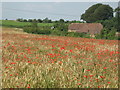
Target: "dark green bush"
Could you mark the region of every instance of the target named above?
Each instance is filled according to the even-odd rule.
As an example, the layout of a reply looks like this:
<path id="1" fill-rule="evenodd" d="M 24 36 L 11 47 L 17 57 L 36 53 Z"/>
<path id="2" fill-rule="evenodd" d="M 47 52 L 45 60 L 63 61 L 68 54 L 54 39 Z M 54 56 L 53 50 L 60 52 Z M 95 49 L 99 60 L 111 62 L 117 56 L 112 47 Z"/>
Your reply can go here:
<path id="1" fill-rule="evenodd" d="M 58 22 L 60 23 L 54 23 L 54 25 L 53 25 L 55 29 L 59 30 L 60 31 L 67 31 L 68 29 L 68 24 L 64 23 L 60 22 L 62 23 Z"/>
<path id="2" fill-rule="evenodd" d="M 52 31 L 51 34 L 54 35 L 61 36 L 65 36 L 66 35 L 65 32 L 55 29 L 56 30 L 50 30 Z"/>
<path id="3" fill-rule="evenodd" d="M 28 26 L 23 28 L 25 32 L 29 33 L 40 34 L 44 34 L 48 35 L 52 33 L 51 32 L 50 27 L 46 26 L 47 27 L 44 26 L 38 27 L 36 22 L 32 22 L 31 26 Z"/>
<path id="4" fill-rule="evenodd" d="M 116 40 L 117 38 L 116 33 L 117 29 L 113 28 L 109 29 L 107 28 L 103 28 L 103 29 L 100 34 L 98 34 L 94 37 L 97 39 L 103 39 Z"/>
<path id="5" fill-rule="evenodd" d="M 51 30 L 39 30 L 38 29 L 37 34 L 43 34 L 47 35 L 51 34 Z"/>

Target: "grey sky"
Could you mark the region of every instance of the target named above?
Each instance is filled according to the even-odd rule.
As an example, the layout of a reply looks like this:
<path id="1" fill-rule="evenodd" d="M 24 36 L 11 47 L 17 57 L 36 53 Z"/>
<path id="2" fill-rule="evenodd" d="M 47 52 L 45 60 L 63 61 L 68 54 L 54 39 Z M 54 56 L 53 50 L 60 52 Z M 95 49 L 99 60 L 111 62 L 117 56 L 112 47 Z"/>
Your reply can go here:
<path id="1" fill-rule="evenodd" d="M 82 1 L 87 2 L 118 2 L 120 0 L 0 0 L 3 2 L 84 2 Z"/>
<path id="2" fill-rule="evenodd" d="M 43 19 L 47 17 L 50 19 L 55 20 L 62 19 L 60 18 L 67 20 L 79 20 L 81 15 L 85 12 L 86 8 L 87 9 L 94 4 L 97 4 L 94 2 L 3 2 L 2 5 L 2 18 L 4 19 L 8 18 L 6 19 L 12 19 L 23 18 L 28 19 L 30 18 L 35 19 L 33 18 L 39 19 L 37 18 Z M 118 5 L 118 3 L 116 2 L 106 2 L 102 4 L 107 4 L 111 6 L 113 9 L 117 7 Z"/>

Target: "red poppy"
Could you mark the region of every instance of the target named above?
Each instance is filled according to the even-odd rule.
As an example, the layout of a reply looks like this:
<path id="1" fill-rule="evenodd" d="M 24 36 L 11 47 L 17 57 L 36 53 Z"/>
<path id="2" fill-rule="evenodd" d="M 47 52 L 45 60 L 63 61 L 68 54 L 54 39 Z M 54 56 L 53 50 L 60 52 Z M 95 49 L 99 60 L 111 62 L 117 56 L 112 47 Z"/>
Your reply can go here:
<path id="1" fill-rule="evenodd" d="M 29 87 L 31 86 L 27 87 L 27 88 L 31 88 Z"/>
<path id="2" fill-rule="evenodd" d="M 10 76 L 13 76 L 11 73 Z"/>
<path id="3" fill-rule="evenodd" d="M 101 86 L 98 86 L 99 89 Z"/>
<path id="4" fill-rule="evenodd" d="M 109 60 L 109 62 L 113 62 L 113 60 Z"/>
<path id="5" fill-rule="evenodd" d="M 81 85 L 81 83 L 77 83 L 77 85 Z"/>
<path id="6" fill-rule="evenodd" d="M 87 77 L 89 76 L 84 75 L 84 77 L 88 78 Z"/>
<path id="7" fill-rule="evenodd" d="M 62 47 L 60 49 L 62 50 L 66 48 Z"/>
<path id="8" fill-rule="evenodd" d="M 18 75 L 18 73 L 15 74 Z"/>
<path id="9" fill-rule="evenodd" d="M 91 79 L 90 81 L 92 81 Z"/>
<path id="10" fill-rule="evenodd" d="M 88 69 L 88 70 L 85 71 L 92 71 Z"/>
<path id="11" fill-rule="evenodd" d="M 31 63 L 29 60 L 28 63 Z"/>
<path id="12" fill-rule="evenodd" d="M 32 62 L 32 64 L 37 64 L 37 62 Z"/>
<path id="13" fill-rule="evenodd" d="M 62 61 L 60 61 L 59 64 L 62 64 Z"/>
<path id="14" fill-rule="evenodd" d="M 12 62 L 11 64 L 17 64 L 13 62 Z"/>
<path id="15" fill-rule="evenodd" d="M 10 67 L 6 67 L 4 68 L 8 68 Z"/>
<path id="16" fill-rule="evenodd" d="M 107 69 L 107 67 L 104 67 L 104 69 Z"/>
<path id="17" fill-rule="evenodd" d="M 93 75 L 88 75 L 91 77 L 93 77 Z"/>
<path id="18" fill-rule="evenodd" d="M 100 78 L 106 78 L 104 76 L 100 76 Z"/>
<path id="19" fill-rule="evenodd" d="M 69 51 L 72 52 L 72 50 Z"/>

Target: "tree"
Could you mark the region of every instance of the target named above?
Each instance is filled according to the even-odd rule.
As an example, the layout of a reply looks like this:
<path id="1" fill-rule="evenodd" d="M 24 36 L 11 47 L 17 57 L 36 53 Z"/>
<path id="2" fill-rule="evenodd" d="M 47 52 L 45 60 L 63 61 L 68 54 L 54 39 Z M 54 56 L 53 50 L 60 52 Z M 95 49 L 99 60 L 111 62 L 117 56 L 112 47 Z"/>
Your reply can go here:
<path id="1" fill-rule="evenodd" d="M 111 7 L 108 5 L 98 4 L 96 4 L 92 6 L 86 10 L 84 14 L 81 15 L 81 19 L 82 19 L 89 23 L 94 22 L 98 20 L 104 20 L 111 19 L 113 16 L 113 11 L 112 7 Z"/>
<path id="2" fill-rule="evenodd" d="M 47 18 L 45 18 L 44 20 L 43 18 L 43 23 L 51 23 L 52 21 Z"/>
<path id="3" fill-rule="evenodd" d="M 27 19 L 23 19 L 23 22 L 27 22 Z"/>
<path id="4" fill-rule="evenodd" d="M 34 23 L 39 21 L 35 20 L 37 19 L 33 19 L 32 22 L 34 22 Z"/>
<path id="5" fill-rule="evenodd" d="M 64 23 L 64 19 L 60 19 L 59 21 L 60 23 Z"/>
<path id="6" fill-rule="evenodd" d="M 49 18 L 48 23 L 52 23 L 52 19 L 51 21 Z"/>
<path id="7" fill-rule="evenodd" d="M 69 23 L 68 19 L 66 22 L 65 20 L 65 23 Z"/>
<path id="8" fill-rule="evenodd" d="M 40 23 L 42 23 L 42 20 L 40 19 L 36 20 Z"/>
<path id="9" fill-rule="evenodd" d="M 19 18 L 15 21 L 23 22 L 23 18 Z"/>
<path id="10" fill-rule="evenodd" d="M 32 22 L 32 19 L 28 19 L 28 22 Z"/>

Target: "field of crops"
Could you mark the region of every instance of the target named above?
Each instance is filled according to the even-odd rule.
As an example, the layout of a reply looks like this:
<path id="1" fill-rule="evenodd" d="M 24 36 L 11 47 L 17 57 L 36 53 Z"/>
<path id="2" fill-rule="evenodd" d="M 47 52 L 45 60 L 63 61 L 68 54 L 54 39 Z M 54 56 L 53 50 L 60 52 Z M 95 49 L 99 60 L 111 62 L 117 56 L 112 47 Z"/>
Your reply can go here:
<path id="1" fill-rule="evenodd" d="M 32 24 L 29 22 L 19 22 L 11 20 L 0 20 L 1 23 L 2 22 L 1 24 L 0 22 L 0 27 L 2 24 L 2 26 L 11 27 L 23 28 L 24 26 L 28 26 Z M 38 23 L 38 26 L 52 26 L 54 24 L 52 23 Z"/>
<path id="2" fill-rule="evenodd" d="M 118 54 L 120 54 L 120 52 L 118 52 L 118 41 L 116 40 L 101 40 L 82 38 L 67 37 L 39 35 L 30 34 L 22 33 L 6 33 L 5 31 L 9 32 L 13 31 L 8 29 L 3 29 L 2 44 L 2 63 L 3 61 L 2 70 L 2 78 L 3 88 L 118 88 Z"/>

